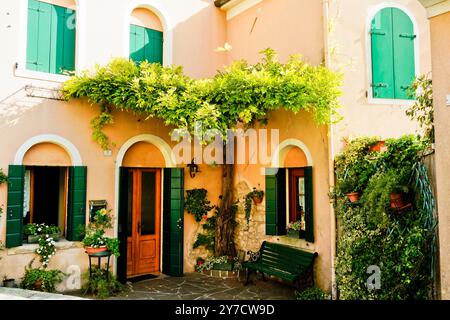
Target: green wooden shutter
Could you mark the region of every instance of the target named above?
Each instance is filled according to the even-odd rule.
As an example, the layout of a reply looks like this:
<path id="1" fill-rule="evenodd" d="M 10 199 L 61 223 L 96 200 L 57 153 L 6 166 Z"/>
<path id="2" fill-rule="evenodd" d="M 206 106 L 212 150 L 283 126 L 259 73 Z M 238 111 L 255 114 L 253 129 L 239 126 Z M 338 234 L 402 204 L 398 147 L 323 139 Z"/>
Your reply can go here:
<path id="1" fill-rule="evenodd" d="M 372 21 L 371 29 L 372 55 L 372 90 L 374 98 L 394 98 L 395 94 L 394 81 L 393 51 L 392 36 L 392 8 L 386 8 L 377 13 L 377 14 Z"/>
<path id="2" fill-rule="evenodd" d="M 35 0 L 29 0 L 28 9 L 27 44 L 27 61 L 26 66 L 28 70 L 37 71 L 38 63 L 38 50 L 39 36 L 38 38 L 39 30 L 39 2 Z"/>
<path id="3" fill-rule="evenodd" d="M 313 180 L 312 167 L 304 167 L 305 181 L 305 221 L 306 229 L 305 240 L 309 242 L 314 242 L 314 209 L 313 202 L 314 198 L 313 189 Z"/>
<path id="4" fill-rule="evenodd" d="M 86 226 L 86 197 L 87 175 L 87 167 L 82 166 L 69 167 L 69 179 L 68 202 L 67 231 L 67 240 L 74 241 L 80 241 L 81 237 L 79 233 L 79 226 Z"/>
<path id="5" fill-rule="evenodd" d="M 8 172 L 8 185 L 7 208 L 6 244 L 7 248 L 17 247 L 22 245 L 22 236 L 23 214 L 24 192 L 24 185 L 25 167 L 20 165 L 10 165 Z"/>
<path id="6" fill-rule="evenodd" d="M 414 44 L 416 36 L 414 33 L 414 29 L 413 24 L 408 15 L 401 10 L 396 8 L 392 8 L 393 26 L 394 67 L 395 83 L 395 99 L 414 99 L 408 96 L 408 89 L 415 77 L 415 61 Z"/>
<path id="7" fill-rule="evenodd" d="M 125 282 L 127 278 L 126 271 L 127 273 L 127 239 L 128 229 L 127 231 L 128 223 L 128 186 L 129 172 L 128 168 L 120 167 L 119 186 L 119 201 L 118 224 L 118 229 L 119 249 L 120 255 L 117 261 L 117 279 L 122 282 Z"/>
<path id="8" fill-rule="evenodd" d="M 146 35 L 145 28 L 135 25 L 131 25 L 130 28 L 130 58 L 137 63 L 141 62 L 145 60 L 145 50 L 146 40 L 145 42 Z"/>
<path id="9" fill-rule="evenodd" d="M 183 259 L 184 255 L 183 251 L 184 235 L 184 172 L 183 168 L 166 168 L 164 171 L 163 210 L 163 273 L 172 276 L 183 276 Z"/>
<path id="10" fill-rule="evenodd" d="M 154 63 L 158 63 L 162 64 L 163 62 L 163 34 L 162 32 L 150 29 L 146 29 L 146 32 L 148 41 L 148 45 L 146 45 L 145 50 L 146 59 L 150 62 Z"/>
<path id="11" fill-rule="evenodd" d="M 75 52 L 76 30 L 75 26 L 76 24 L 76 12 L 70 9 L 58 6 L 53 6 L 53 18 L 52 51 L 50 73 L 62 74 L 64 70 L 71 71 L 75 70 Z"/>
<path id="12" fill-rule="evenodd" d="M 282 235 L 286 234 L 286 169 L 282 168 L 266 168 L 265 180 L 266 218 L 266 235 Z"/>
<path id="13" fill-rule="evenodd" d="M 75 35 L 76 31 L 75 24 L 75 11 L 70 9 L 34 0 L 29 0 L 28 14 L 27 47 L 27 69 L 35 71 L 57 74 L 61 74 L 63 70 L 75 70 Z"/>

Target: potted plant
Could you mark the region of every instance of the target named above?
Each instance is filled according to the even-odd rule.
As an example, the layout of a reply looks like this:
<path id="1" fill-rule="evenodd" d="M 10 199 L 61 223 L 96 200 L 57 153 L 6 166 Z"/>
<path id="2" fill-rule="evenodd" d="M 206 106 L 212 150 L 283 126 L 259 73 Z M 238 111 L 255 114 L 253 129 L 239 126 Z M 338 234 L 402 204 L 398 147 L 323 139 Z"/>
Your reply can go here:
<path id="1" fill-rule="evenodd" d="M 246 195 L 244 201 L 244 206 L 245 216 L 247 221 L 247 225 L 249 223 L 252 207 L 252 202 L 256 205 L 261 204 L 264 196 L 264 191 L 253 188 L 253 190 Z"/>
<path id="2" fill-rule="evenodd" d="M 300 238 L 300 234 L 302 230 L 302 224 L 300 220 L 298 221 L 292 222 L 288 224 L 286 228 L 287 232 L 287 236 L 290 237 L 298 239 Z"/>
<path id="3" fill-rule="evenodd" d="M 357 202 L 360 198 L 360 194 L 358 190 L 358 177 L 353 174 L 354 175 L 349 175 L 345 178 L 347 179 L 342 179 L 339 183 L 339 188 L 341 191 L 343 193 L 348 197 L 349 201 L 353 203 Z"/>
<path id="4" fill-rule="evenodd" d="M 47 225 L 43 223 L 41 224 L 30 223 L 26 225 L 25 224 L 23 232 L 26 237 L 27 235 L 27 242 L 31 244 L 39 242 L 39 238 L 44 235 L 48 235 L 53 238 L 53 240 L 57 241 L 59 240 L 61 231 L 59 227 L 54 225 Z"/>
<path id="5" fill-rule="evenodd" d="M 385 145 L 385 141 L 383 140 L 381 140 L 379 141 L 370 148 L 370 151 L 373 152 L 378 152 L 385 151 L 386 149 Z"/>
<path id="6" fill-rule="evenodd" d="M 8 277 L 4 276 L 3 283 L 3 287 L 12 288 L 16 287 L 15 286 L 15 279 L 11 278 L 6 278 Z"/>
<path id="7" fill-rule="evenodd" d="M 25 273 L 21 282 L 19 286 L 23 289 L 50 292 L 56 292 L 56 285 L 62 281 L 64 273 L 58 270 L 48 270 L 40 268 L 32 268 L 30 263 L 28 268 L 25 268 Z"/>
<path id="8" fill-rule="evenodd" d="M 264 191 L 260 190 L 257 190 L 256 188 L 252 188 L 254 189 L 249 193 L 248 193 L 246 197 L 248 197 L 252 199 L 254 204 L 256 205 L 261 204 L 264 196 Z"/>
<path id="9" fill-rule="evenodd" d="M 119 240 L 115 238 L 110 238 L 105 236 L 105 230 L 112 227 L 112 219 L 110 215 L 110 210 L 100 209 L 93 215 L 92 219 L 84 231 L 84 237 L 82 241 L 85 249 L 85 253 L 91 254 L 100 252 L 109 251 L 114 255 L 118 257 L 120 255 L 119 250 Z"/>

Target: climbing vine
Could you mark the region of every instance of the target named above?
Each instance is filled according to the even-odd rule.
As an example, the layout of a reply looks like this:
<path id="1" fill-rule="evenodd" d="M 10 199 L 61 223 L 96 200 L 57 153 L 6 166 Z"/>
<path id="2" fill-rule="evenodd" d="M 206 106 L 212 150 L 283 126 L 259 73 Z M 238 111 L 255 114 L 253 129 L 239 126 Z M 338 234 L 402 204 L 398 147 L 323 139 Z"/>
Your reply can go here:
<path id="1" fill-rule="evenodd" d="M 182 67 L 174 66 L 167 67 L 146 62 L 138 64 L 123 58 L 115 59 L 105 66 L 98 66 L 92 71 L 84 71 L 72 77 L 62 85 L 62 94 L 66 99 L 79 98 L 87 98 L 89 102 L 101 106 L 100 117 L 95 119 L 91 124 L 94 128 L 94 138 L 103 148 L 107 148 L 110 142 L 103 130 L 105 126 L 112 123 L 114 110 L 126 111 L 149 118 L 162 119 L 166 125 L 195 134 L 202 143 L 204 134 L 209 129 L 217 130 L 225 139 L 228 130 L 243 126 L 247 128 L 257 123 L 267 124 L 271 113 L 279 109 L 284 109 L 297 113 L 303 110 L 312 113 L 314 121 L 319 125 L 327 124 L 341 120 L 338 114 L 341 76 L 322 65 L 314 66 L 307 64 L 297 56 L 293 56 L 284 64 L 278 61 L 275 51 L 271 49 L 266 49 L 260 62 L 252 65 L 243 60 L 236 61 L 210 79 L 192 79 L 184 74 Z M 215 231 L 216 236 L 215 256 L 235 255 L 234 232 L 235 197 L 233 192 L 234 180 L 234 165 L 225 163 L 222 167 L 222 199 Z M 196 130 L 195 124 L 201 121 L 201 130 Z M 226 147 L 224 147 L 224 159 L 226 159 Z"/>
<path id="2" fill-rule="evenodd" d="M 377 138 L 360 138 L 352 141 L 336 159 L 337 187 L 332 195 L 339 223 L 339 232 L 336 265 L 337 284 L 341 299 L 425 299 L 431 297 L 430 288 L 434 276 L 433 267 L 433 258 L 435 247 L 435 235 L 436 221 L 433 215 L 434 209 L 434 202 L 426 168 L 422 161 L 422 157 L 427 145 L 413 136 L 405 136 L 400 138 L 386 140 L 386 151 L 372 151 L 372 147 Z M 360 200 L 352 203 L 344 194 L 339 186 L 345 185 L 347 179 L 352 180 L 356 174 L 360 177 L 366 177 L 358 189 L 361 194 Z M 378 267 L 381 273 L 381 285 L 378 289 L 368 287 L 367 282 L 370 275 L 367 270 L 372 266 Z M 402 207 L 398 207 L 392 201 L 391 194 L 399 192 L 406 203 Z M 357 169 L 346 170 L 350 162 Z"/>

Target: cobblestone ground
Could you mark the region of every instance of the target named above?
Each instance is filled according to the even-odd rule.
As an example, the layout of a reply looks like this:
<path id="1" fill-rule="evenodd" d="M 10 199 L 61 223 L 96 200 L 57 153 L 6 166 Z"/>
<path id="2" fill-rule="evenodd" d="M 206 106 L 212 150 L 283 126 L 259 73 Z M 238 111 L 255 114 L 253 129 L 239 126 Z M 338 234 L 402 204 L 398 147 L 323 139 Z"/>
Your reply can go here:
<path id="1" fill-rule="evenodd" d="M 272 279 L 264 282 L 263 280 L 253 278 L 253 282 L 247 286 L 244 286 L 242 276 L 240 281 L 236 279 L 223 279 L 210 277 L 199 273 L 189 273 L 182 277 L 172 277 L 162 276 L 157 278 L 129 284 L 129 291 L 118 296 L 108 299 L 150 300 L 290 300 L 295 299 L 294 293 L 295 289 L 289 285 L 280 283 Z"/>

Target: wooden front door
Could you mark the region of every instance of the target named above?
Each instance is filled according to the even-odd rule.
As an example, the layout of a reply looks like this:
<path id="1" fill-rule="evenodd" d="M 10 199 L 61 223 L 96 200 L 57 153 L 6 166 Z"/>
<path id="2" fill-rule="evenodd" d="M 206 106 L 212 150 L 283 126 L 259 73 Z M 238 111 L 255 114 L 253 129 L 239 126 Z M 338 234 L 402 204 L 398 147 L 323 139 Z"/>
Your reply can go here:
<path id="1" fill-rule="evenodd" d="M 160 272 L 160 246 L 161 192 L 160 187 L 161 183 L 161 171 L 158 169 L 130 169 L 128 189 L 130 202 L 130 209 L 128 215 L 127 260 L 127 277 L 157 272 Z"/>

